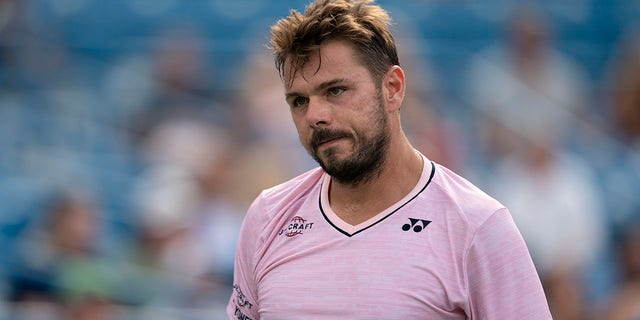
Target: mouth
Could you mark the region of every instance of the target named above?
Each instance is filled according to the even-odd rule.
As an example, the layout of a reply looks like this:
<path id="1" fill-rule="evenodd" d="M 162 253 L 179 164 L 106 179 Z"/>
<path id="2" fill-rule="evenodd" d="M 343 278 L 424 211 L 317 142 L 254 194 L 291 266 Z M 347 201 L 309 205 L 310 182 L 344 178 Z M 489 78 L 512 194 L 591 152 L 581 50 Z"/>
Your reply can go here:
<path id="1" fill-rule="evenodd" d="M 315 144 L 315 147 L 316 149 L 320 147 L 332 145 L 331 144 L 338 141 L 339 140 L 343 139 L 343 137 L 336 137 L 338 138 L 334 138 L 321 141 L 319 143 Z"/>
<path id="2" fill-rule="evenodd" d="M 315 150 L 321 147 L 329 146 L 341 140 L 349 137 L 349 135 L 345 133 L 339 132 L 318 131 L 313 135 L 312 139 L 311 144 Z"/>

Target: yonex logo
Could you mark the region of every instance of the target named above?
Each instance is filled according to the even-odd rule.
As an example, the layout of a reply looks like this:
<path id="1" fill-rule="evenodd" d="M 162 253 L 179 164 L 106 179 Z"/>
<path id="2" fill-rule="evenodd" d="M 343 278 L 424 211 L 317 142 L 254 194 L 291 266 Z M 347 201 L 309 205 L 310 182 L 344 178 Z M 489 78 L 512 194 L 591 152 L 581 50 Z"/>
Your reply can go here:
<path id="1" fill-rule="evenodd" d="M 403 231 L 408 231 L 412 229 L 414 232 L 418 233 L 422 231 L 427 225 L 431 223 L 431 221 L 427 220 L 411 218 L 409 218 L 410 222 L 403 225 L 402 228 Z"/>

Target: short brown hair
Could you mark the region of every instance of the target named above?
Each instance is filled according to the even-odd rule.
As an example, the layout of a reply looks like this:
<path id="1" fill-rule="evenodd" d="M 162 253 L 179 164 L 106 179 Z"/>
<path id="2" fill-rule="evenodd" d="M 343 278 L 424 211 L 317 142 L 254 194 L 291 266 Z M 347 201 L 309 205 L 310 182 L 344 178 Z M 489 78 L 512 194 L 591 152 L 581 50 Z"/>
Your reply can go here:
<path id="1" fill-rule="evenodd" d="M 362 64 L 368 68 L 374 80 L 379 81 L 392 65 L 399 65 L 399 61 L 395 41 L 389 29 L 391 19 L 385 10 L 379 6 L 372 4 L 374 0 L 317 0 L 307 6 L 303 15 L 295 10 L 291 10 L 290 15 L 286 18 L 280 20 L 271 27 L 271 48 L 275 56 L 276 67 L 282 79 L 285 79 L 285 63 L 289 62 L 291 67 L 291 80 L 309 59 L 312 54 L 318 50 L 324 42 L 334 40 L 345 40 L 353 45 Z"/>

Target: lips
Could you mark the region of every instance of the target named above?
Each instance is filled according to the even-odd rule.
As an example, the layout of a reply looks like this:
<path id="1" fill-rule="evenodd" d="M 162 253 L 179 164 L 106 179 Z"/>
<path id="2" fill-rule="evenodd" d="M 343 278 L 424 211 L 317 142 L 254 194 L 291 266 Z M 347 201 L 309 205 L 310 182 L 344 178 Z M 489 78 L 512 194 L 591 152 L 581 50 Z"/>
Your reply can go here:
<path id="1" fill-rule="evenodd" d="M 323 146 L 325 146 L 331 143 L 331 142 L 339 140 L 341 138 L 332 138 L 334 139 L 329 139 L 320 141 L 314 144 L 313 146 L 315 150 Z"/>
<path id="2" fill-rule="evenodd" d="M 349 137 L 349 134 L 344 132 L 338 131 L 331 131 L 326 129 L 324 130 L 315 131 L 312 137 L 311 144 L 313 147 L 315 149 L 322 145 L 332 142 L 336 140 Z"/>

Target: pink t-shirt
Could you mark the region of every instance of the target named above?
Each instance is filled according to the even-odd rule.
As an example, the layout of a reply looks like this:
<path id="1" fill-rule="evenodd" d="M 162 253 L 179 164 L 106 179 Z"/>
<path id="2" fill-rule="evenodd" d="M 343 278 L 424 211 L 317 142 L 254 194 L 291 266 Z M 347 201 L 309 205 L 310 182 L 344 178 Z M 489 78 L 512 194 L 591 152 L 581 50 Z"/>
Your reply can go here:
<path id="1" fill-rule="evenodd" d="M 419 182 L 403 199 L 367 221 L 354 226 L 344 222 L 332 211 L 328 199 L 329 176 L 319 168 L 307 172 L 285 183 L 262 192 L 249 209 L 242 227 L 236 255 L 233 291 L 227 309 L 230 319 L 529 319 L 552 319 L 540 281 L 525 244 L 507 209 L 467 181 L 444 167 L 424 158 L 425 165 Z"/>

